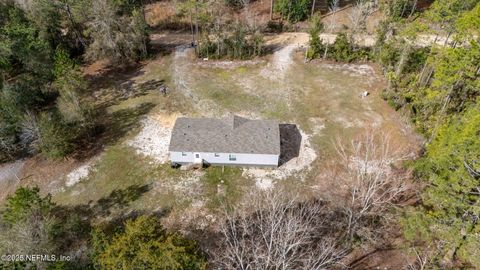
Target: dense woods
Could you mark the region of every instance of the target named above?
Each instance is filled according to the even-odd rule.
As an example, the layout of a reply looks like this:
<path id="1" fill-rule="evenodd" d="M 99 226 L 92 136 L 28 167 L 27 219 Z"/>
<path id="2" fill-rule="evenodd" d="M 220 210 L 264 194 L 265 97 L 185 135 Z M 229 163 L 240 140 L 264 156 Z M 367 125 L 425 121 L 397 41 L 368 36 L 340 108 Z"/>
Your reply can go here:
<path id="1" fill-rule="evenodd" d="M 351 28 L 338 30 L 335 20 L 326 23 L 312 7 L 313 1 L 276 0 L 271 2 L 272 11 L 288 23 L 308 23 L 309 45 L 305 52 L 305 61 L 378 62 L 387 83 L 382 96 L 396 111 L 406 116 L 425 140 L 421 157 L 407 163 L 385 134 L 368 134 L 356 141 L 340 141 L 335 144 L 338 167 L 343 171 L 333 180 L 350 182 L 345 201 L 333 203 L 316 197 L 306 200 L 284 190 L 253 194 L 247 205 L 235 206 L 223 201 L 217 231 L 211 233 L 216 242 L 207 249 L 195 240 L 199 237 L 168 231 L 162 226 L 160 216 L 139 214 L 111 222 L 96 222 L 92 213 L 103 213 L 101 207 L 90 205 L 83 209 L 55 204 L 49 195 L 43 195 L 38 188 L 21 187 L 7 199 L 0 221 L 0 254 L 65 254 L 73 257 L 74 261 L 49 263 L 0 262 L 0 268 L 15 269 L 333 269 L 355 249 L 366 246 L 387 246 L 396 229 L 401 229 L 407 255 L 417 257 L 410 269 L 476 269 L 480 264 L 480 6 L 479 0 L 436 0 L 427 9 L 421 9 L 417 0 L 357 1 L 349 13 Z M 82 73 L 82 65 L 105 59 L 113 66 L 125 67 L 146 59 L 151 51 L 143 1 L 127 0 L 7 0 L 0 2 L 0 162 L 39 154 L 50 159 L 68 158 L 81 148 L 85 140 L 95 140 L 98 135 L 97 109 L 89 99 L 89 83 Z M 264 36 L 269 25 L 259 25 L 249 11 L 251 4 L 248 0 L 206 1 L 176 1 L 176 16 L 188 22 L 186 29 L 198 58 L 246 60 L 266 55 Z M 370 47 L 357 45 L 354 36 L 366 34 L 367 18 L 378 9 L 385 15 L 375 30 L 376 44 Z M 243 11 L 243 19 L 223 17 L 225 10 Z M 337 34 L 335 41 L 329 44 L 320 38 L 321 33 Z M 339 1 L 328 1 L 330 13 L 339 11 Z M 384 170 L 368 171 L 372 162 Z M 357 167 L 347 166 L 351 160 L 359 161 Z M 74 257 L 80 246 L 85 250 L 80 256 Z M 421 42 L 426 35 L 434 42 Z"/>
<path id="2" fill-rule="evenodd" d="M 0 5 L 1 18 L 0 23 L 0 90 L 0 159 L 6 160 L 30 153 L 40 152 L 52 158 L 61 158 L 73 152 L 81 139 L 90 135 L 94 126 L 93 108 L 82 100 L 87 88 L 87 84 L 79 70 L 79 63 L 107 58 L 113 63 L 128 64 L 146 57 L 148 44 L 147 31 L 140 4 L 134 1 L 3 1 Z"/>

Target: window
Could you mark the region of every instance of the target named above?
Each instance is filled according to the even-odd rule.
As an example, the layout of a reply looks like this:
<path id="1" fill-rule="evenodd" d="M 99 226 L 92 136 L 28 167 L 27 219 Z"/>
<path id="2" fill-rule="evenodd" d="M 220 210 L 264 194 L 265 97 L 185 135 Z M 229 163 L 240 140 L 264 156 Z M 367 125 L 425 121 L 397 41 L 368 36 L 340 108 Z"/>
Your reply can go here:
<path id="1" fill-rule="evenodd" d="M 196 159 L 200 158 L 200 156 L 197 152 L 197 154 L 195 154 L 195 158 L 198 158 Z"/>
<path id="2" fill-rule="evenodd" d="M 180 154 L 183 156 L 187 156 L 187 153 L 183 152 Z"/>
<path id="3" fill-rule="evenodd" d="M 229 160 L 232 161 L 236 161 L 236 155 L 234 155 L 230 154 L 229 156 Z"/>
<path id="4" fill-rule="evenodd" d="M 218 153 L 216 153 L 215 152 L 214 157 L 220 157 L 220 154 Z"/>

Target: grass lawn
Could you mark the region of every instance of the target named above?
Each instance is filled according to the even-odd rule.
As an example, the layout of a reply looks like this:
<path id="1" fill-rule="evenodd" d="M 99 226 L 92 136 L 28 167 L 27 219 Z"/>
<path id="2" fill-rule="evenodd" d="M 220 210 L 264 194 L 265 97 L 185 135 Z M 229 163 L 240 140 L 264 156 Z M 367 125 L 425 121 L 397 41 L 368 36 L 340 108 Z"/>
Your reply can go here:
<path id="1" fill-rule="evenodd" d="M 124 142 L 140 131 L 139 119 L 160 111 L 167 114 L 200 115 L 210 115 L 210 111 L 201 111 L 196 105 L 204 101 L 212 106 L 211 110 L 223 113 L 234 112 L 257 118 L 272 118 L 284 123 L 293 123 L 310 136 L 310 142 L 318 157 L 312 164 L 310 171 L 301 171 L 276 182 L 288 190 L 297 191 L 306 196 L 313 192 L 312 187 L 325 162 L 333 158 L 335 154 L 333 143 L 338 136 L 344 139 L 353 138 L 368 127 L 374 125 L 383 130 L 397 133 L 403 124 L 377 93 L 381 90 L 382 82 L 371 69 L 365 74 L 358 71 L 355 65 L 341 66 L 315 62 L 304 64 L 302 54 L 297 53 L 288 70 L 269 72 L 272 67 L 268 63 L 254 64 L 224 69 L 197 64 L 190 59 L 174 59 L 175 55 L 168 55 L 145 64 L 137 74 L 129 79 L 133 82 L 129 87 L 134 93 L 126 98 L 116 92 L 124 90 L 124 83 L 105 83 L 106 97 L 111 97 L 110 101 L 101 100 L 106 105 L 105 116 L 111 120 L 111 133 L 120 134 L 106 148 L 86 179 L 75 185 L 55 194 L 54 199 L 57 203 L 67 205 L 108 205 L 108 215 L 123 214 L 130 211 L 138 211 L 152 213 L 160 211 L 172 211 L 179 213 L 193 205 L 200 205 L 211 212 L 216 211 L 223 201 L 233 204 L 243 199 L 246 193 L 255 188 L 255 179 L 243 176 L 243 168 L 212 167 L 199 172 L 187 172 L 173 169 L 167 164 L 158 164 L 152 159 L 138 154 L 134 148 L 127 146 Z M 167 96 L 161 95 L 157 89 L 163 83 L 170 90 Z M 372 93 L 367 99 L 361 99 L 358 94 L 366 90 Z M 399 144 L 408 143 L 408 138 L 397 136 Z M 185 92 L 185 87 L 194 92 Z M 189 70 L 187 75 L 181 71 Z"/>

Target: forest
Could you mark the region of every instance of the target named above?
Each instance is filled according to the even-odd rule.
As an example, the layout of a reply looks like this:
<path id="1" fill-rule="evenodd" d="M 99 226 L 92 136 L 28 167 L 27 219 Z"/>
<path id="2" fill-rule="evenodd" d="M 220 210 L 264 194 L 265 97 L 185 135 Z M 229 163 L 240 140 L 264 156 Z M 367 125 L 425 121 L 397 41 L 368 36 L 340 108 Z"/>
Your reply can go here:
<path id="1" fill-rule="evenodd" d="M 306 33 L 309 41 L 295 55 L 297 61 L 312 68 L 319 63 L 334 65 L 366 64 L 377 66 L 384 83 L 379 96 L 422 138 L 419 154 L 411 159 L 391 151 L 397 146 L 382 134 L 367 134 L 352 142 L 337 142 L 333 147 L 336 154 L 331 160 L 341 172 L 328 174 L 332 181 L 339 177 L 351 184 L 337 199 L 296 194 L 287 187 L 252 194 L 246 202 L 237 205 L 233 200 L 239 192 L 227 185 L 225 193 L 233 198 L 211 200 L 216 215 L 215 230 L 193 227 L 186 232 L 165 223 L 163 219 L 174 208 L 137 211 L 111 218 L 112 208 L 137 199 L 143 188 L 134 184 L 129 190 L 113 190 L 109 197 L 79 205 L 61 203 L 55 196 L 34 185 L 18 185 L 0 204 L 0 269 L 368 269 L 354 262 L 370 249 L 385 250 L 392 247 L 394 238 L 405 258 L 401 269 L 479 269 L 480 258 L 480 0 L 362 0 L 345 2 L 337 0 L 186 0 L 164 1 L 126 0 L 1 0 L 0 5 L 0 164 L 35 158 L 54 163 L 84 159 L 105 141 L 115 126 L 106 107 L 92 91 L 102 79 L 86 76 L 85 68 L 105 60 L 114 74 L 144 65 L 150 61 L 166 61 L 169 48 L 155 43 L 154 36 L 181 33 L 189 39 L 183 46 L 194 49 L 196 63 L 262 62 L 277 50 L 270 40 L 283 33 Z M 233 169 L 206 172 L 205 178 L 213 183 L 208 192 L 243 173 Z M 68 260 L 13 260 L 11 254 L 68 254 Z M 174 11 L 166 21 L 153 25 L 151 7 L 158 4 L 170 6 Z M 144 172 L 130 170 L 107 180 L 143 178 Z M 161 166 L 151 169 L 163 177 L 177 177 L 179 172 Z M 368 46 L 357 41 L 363 36 L 374 37 L 374 43 Z M 349 26 L 342 25 L 339 13 L 347 9 Z M 254 99 L 242 100 L 243 96 L 233 96 L 234 102 L 256 104 Z M 256 8 L 262 4 L 268 8 L 262 21 Z M 372 29 L 370 18 L 379 12 L 381 19 Z M 169 106 L 184 106 L 182 101 L 161 100 Z M 215 92 L 212 97 L 231 106 L 228 99 Z M 367 170 L 374 161 L 388 170 Z M 106 155 L 105 167 L 121 158 Z M 348 166 L 350 160 L 363 160 L 364 166 Z M 232 68 L 241 77 L 249 67 Z M 224 70 L 214 70 L 220 81 L 226 77 Z M 298 71 L 285 77 L 305 76 Z M 324 37 L 335 34 L 335 39 L 330 42 Z M 306 104 L 295 104 L 300 112 Z M 315 8 L 324 2 L 326 8 Z"/>

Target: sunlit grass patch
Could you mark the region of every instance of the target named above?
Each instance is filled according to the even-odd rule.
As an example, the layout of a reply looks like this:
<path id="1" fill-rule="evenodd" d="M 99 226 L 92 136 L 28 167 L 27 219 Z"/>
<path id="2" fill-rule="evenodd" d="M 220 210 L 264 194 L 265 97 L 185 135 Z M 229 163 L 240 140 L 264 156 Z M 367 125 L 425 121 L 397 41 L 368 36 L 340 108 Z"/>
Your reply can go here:
<path id="1" fill-rule="evenodd" d="M 225 201 L 231 204 L 235 203 L 242 195 L 248 187 L 254 184 L 253 181 L 242 176 L 242 169 L 238 167 L 210 167 L 205 170 L 205 173 L 201 179 L 204 190 L 204 195 L 207 200 L 207 207 L 211 209 L 217 208 Z"/>
<path id="2" fill-rule="evenodd" d="M 175 200 L 174 196 L 167 190 L 160 194 L 151 192 L 155 182 L 162 179 L 179 177 L 180 172 L 171 168 L 167 165 L 159 165 L 155 163 L 149 158 L 138 155 L 133 148 L 121 145 L 109 147 L 103 154 L 100 159 L 92 168 L 89 176 L 85 179 L 72 187 L 68 188 L 63 192 L 54 195 L 54 199 L 57 203 L 71 205 L 86 204 L 112 199 L 119 204 L 112 207 L 134 208 L 148 211 L 160 208 L 169 208 L 174 204 Z"/>

